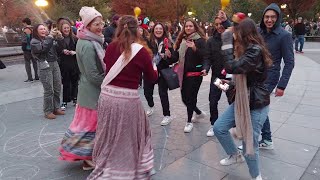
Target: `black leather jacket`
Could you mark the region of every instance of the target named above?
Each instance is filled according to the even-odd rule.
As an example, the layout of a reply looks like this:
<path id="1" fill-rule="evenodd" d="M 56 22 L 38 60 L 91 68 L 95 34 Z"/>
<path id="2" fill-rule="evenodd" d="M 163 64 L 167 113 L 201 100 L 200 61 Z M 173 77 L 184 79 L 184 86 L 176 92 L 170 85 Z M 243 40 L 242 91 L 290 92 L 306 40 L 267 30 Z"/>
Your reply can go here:
<path id="1" fill-rule="evenodd" d="M 262 48 L 258 45 L 250 44 L 243 55 L 238 60 L 234 60 L 233 52 L 234 54 L 233 48 L 223 50 L 226 71 L 230 74 L 247 74 L 247 82 L 248 90 L 250 93 L 250 109 L 257 109 L 262 108 L 270 104 L 270 95 L 267 89 L 264 84 L 267 77 L 267 67 L 265 66 L 262 54 Z"/>

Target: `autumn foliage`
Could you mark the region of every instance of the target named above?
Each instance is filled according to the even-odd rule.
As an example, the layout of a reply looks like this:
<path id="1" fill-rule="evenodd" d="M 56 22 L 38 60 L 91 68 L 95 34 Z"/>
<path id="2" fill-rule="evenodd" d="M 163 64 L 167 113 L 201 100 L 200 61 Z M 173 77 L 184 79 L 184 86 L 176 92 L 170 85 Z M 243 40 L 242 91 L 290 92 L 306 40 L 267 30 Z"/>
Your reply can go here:
<path id="1" fill-rule="evenodd" d="M 29 17 L 32 21 L 33 22 L 38 19 L 39 15 L 39 11 L 34 7 L 32 3 L 28 3 L 27 1 L 17 0 L 0 0 L 0 26 L 5 26 L 3 25 L 10 27 L 14 26 L 16 27 L 21 26 L 22 22 L 22 21 L 25 17 Z"/>
<path id="2" fill-rule="evenodd" d="M 288 11 L 286 12 L 292 16 L 290 17 L 297 17 L 299 14 L 309 10 L 314 6 L 317 0 L 264 0 L 267 4 L 276 3 L 280 6 L 280 5 L 285 4 L 287 4 L 287 7 L 285 11 Z"/>
<path id="3" fill-rule="evenodd" d="M 176 19 L 184 14 L 187 10 L 187 5 L 183 2 L 180 0 L 160 0 L 162 1 L 156 0 L 134 0 L 136 1 L 128 0 L 122 0 L 120 4 L 119 1 L 113 0 L 111 4 L 112 9 L 115 13 L 122 14 L 127 14 L 134 15 L 133 11 L 134 7 L 139 7 L 143 10 L 141 15 L 146 16 L 159 20 L 172 20 Z"/>

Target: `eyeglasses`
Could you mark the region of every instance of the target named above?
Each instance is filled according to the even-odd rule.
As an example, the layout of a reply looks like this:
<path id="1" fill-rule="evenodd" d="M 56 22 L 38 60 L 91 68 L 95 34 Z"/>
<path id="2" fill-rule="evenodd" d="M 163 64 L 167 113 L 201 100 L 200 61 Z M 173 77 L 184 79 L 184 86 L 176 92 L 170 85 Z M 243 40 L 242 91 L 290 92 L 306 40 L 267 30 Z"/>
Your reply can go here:
<path id="1" fill-rule="evenodd" d="M 268 16 L 267 15 L 263 17 L 265 18 L 263 19 L 269 20 L 267 19 L 272 19 L 273 20 L 277 19 L 277 16 L 276 15 Z"/>
<path id="2" fill-rule="evenodd" d="M 92 25 L 97 27 L 98 26 L 102 27 L 105 26 L 105 22 L 96 22 L 92 23 Z"/>

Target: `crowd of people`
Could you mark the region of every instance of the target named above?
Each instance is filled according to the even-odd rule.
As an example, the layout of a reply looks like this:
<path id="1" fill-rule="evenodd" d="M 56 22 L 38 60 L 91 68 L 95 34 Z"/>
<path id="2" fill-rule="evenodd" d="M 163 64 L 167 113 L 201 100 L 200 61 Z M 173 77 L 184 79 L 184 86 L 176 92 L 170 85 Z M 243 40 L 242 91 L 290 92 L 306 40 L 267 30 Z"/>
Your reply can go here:
<path id="1" fill-rule="evenodd" d="M 259 148 L 273 149 L 269 117 L 270 96 L 275 89 L 275 96 L 283 96 L 294 66 L 293 36 L 281 26 L 281 9 L 275 4 L 271 4 L 264 10 L 259 29 L 254 21 L 242 13 L 236 13 L 229 19 L 221 9 L 214 18 L 212 34 L 192 19 L 185 20 L 182 25 L 169 28 L 166 23 L 141 20 L 129 15 L 115 15 L 110 26 L 106 27 L 101 14 L 95 8 L 84 7 L 80 10 L 81 24 L 76 28 L 68 18 L 60 18 L 54 26 L 48 22 L 32 26 L 29 18 L 23 20 L 24 25 L 23 48 L 28 77 L 27 82 L 40 79 L 44 90 L 43 112 L 46 119 L 55 119 L 57 115 L 65 115 L 67 104 L 71 101 L 76 106 L 74 117 L 62 140 L 59 150 L 61 160 L 72 161 L 83 161 L 83 170 L 93 170 L 87 179 L 149 179 L 154 172 L 153 165 L 154 154 L 153 153 L 150 123 L 147 118 L 152 115 L 156 107 L 153 100 L 154 88 L 157 83 L 158 85 L 163 115 L 162 121 L 158 123 L 167 127 L 174 119 L 170 114 L 175 109 L 170 109 L 169 96 L 170 90 L 180 88 L 182 101 L 186 107 L 186 124 L 180 129 L 187 133 L 191 133 L 195 121 L 207 117 L 206 113 L 197 107 L 198 93 L 204 77 L 211 71 L 210 93 L 208 92 L 210 108 L 210 123 L 206 137 L 216 136 L 229 157 L 220 161 L 221 165 L 226 166 L 246 161 L 252 178 L 256 180 L 262 179 L 259 163 Z M 218 103 L 224 91 L 228 99 L 229 105 L 221 115 L 218 114 Z M 143 85 L 144 95 L 148 104 L 147 110 L 143 106 L 137 90 Z M 242 140 L 242 146 L 236 147 L 233 138 Z M 31 61 L 34 69 L 34 80 L 31 71 Z M 259 142 L 260 132 L 263 138 Z M 60 99 L 62 86 L 62 102 Z M 281 67 L 282 60 L 285 65 Z"/>

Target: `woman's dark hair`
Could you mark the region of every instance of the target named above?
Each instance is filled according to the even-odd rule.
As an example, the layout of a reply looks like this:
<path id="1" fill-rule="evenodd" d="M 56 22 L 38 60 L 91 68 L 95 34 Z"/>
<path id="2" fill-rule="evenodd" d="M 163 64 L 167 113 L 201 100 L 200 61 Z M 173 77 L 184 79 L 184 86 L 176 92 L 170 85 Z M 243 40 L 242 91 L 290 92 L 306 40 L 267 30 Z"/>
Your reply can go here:
<path id="1" fill-rule="evenodd" d="M 28 18 L 24 18 L 22 21 L 22 22 L 28 24 L 26 25 L 31 25 L 31 20 Z"/>
<path id="2" fill-rule="evenodd" d="M 162 23 L 158 22 L 157 22 L 152 29 L 150 36 L 150 40 L 149 41 L 152 47 L 156 47 L 157 46 L 156 39 L 157 39 L 155 35 L 154 36 L 155 27 L 159 25 L 162 26 L 163 30 L 163 34 L 161 38 L 162 41 L 164 38 L 168 38 L 168 33 L 166 28 Z"/>
<path id="3" fill-rule="evenodd" d="M 214 19 L 213 24 L 214 30 L 213 28 L 214 32 L 212 33 L 216 33 L 217 29 L 217 27 L 215 25 L 215 20 L 218 19 L 222 22 L 221 23 L 223 22 L 222 21 L 220 17 L 219 16 L 215 16 Z M 223 24 L 221 24 L 221 25 L 222 25 Z"/>
<path id="4" fill-rule="evenodd" d="M 137 42 L 139 41 L 138 32 L 138 24 L 137 20 L 134 16 L 126 15 L 124 16 L 123 16 L 119 19 L 118 24 L 115 35 L 115 42 L 118 42 L 120 50 L 120 52 L 124 52 L 124 56 L 127 61 L 131 55 L 131 45 L 133 42 Z"/>
<path id="5" fill-rule="evenodd" d="M 39 26 L 42 26 L 40 25 L 44 26 L 44 24 L 37 24 L 33 27 L 32 36 L 34 38 L 42 41 L 42 39 L 39 34 L 38 31 Z"/>
<path id="6" fill-rule="evenodd" d="M 49 19 L 45 21 L 44 24 L 46 24 L 48 28 L 49 31 L 51 31 L 51 29 L 52 29 L 54 24 L 52 20 Z"/>
<path id="7" fill-rule="evenodd" d="M 150 37 L 150 33 L 148 32 L 149 31 L 141 27 L 138 27 L 139 30 L 142 30 L 142 34 L 141 37 L 144 41 L 148 41 Z"/>
<path id="8" fill-rule="evenodd" d="M 196 21 L 192 19 L 187 19 L 184 24 L 182 29 L 179 35 L 178 36 L 177 40 L 175 44 L 175 48 L 176 50 L 180 48 L 180 44 L 181 44 L 183 38 L 187 37 L 187 35 L 185 31 L 185 26 L 187 22 L 191 22 L 194 26 L 195 28 L 195 32 L 197 32 L 201 37 L 202 38 L 206 40 L 206 36 L 202 28 L 198 25 Z"/>
<path id="9" fill-rule="evenodd" d="M 269 67 L 272 65 L 272 61 L 271 54 L 270 54 L 264 41 L 262 36 L 258 33 L 255 23 L 252 19 L 248 18 L 247 18 L 242 21 L 236 26 L 234 26 L 235 42 L 235 50 L 236 48 L 235 54 L 238 58 L 239 57 L 244 54 L 245 51 L 247 47 L 251 44 L 256 44 L 260 46 L 262 51 L 263 58 L 266 66 Z"/>

